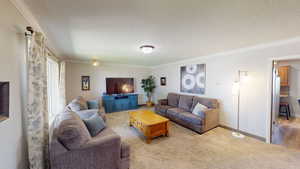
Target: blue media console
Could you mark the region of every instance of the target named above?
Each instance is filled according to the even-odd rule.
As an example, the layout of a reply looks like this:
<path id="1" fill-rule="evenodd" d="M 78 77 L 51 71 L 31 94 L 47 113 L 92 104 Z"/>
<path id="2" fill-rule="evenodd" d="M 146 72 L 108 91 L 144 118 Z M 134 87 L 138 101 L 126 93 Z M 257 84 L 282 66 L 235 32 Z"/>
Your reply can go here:
<path id="1" fill-rule="evenodd" d="M 103 103 L 106 113 L 116 112 L 121 111 L 133 109 L 137 109 L 138 107 L 138 94 L 133 94 L 121 94 L 105 95 L 105 93 L 102 97 Z"/>

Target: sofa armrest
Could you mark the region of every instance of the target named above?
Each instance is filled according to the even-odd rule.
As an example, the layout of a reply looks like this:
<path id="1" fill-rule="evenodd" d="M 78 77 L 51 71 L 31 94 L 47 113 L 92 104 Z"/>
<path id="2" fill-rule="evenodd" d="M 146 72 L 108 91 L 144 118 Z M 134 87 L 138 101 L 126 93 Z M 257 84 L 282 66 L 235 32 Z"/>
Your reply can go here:
<path id="1" fill-rule="evenodd" d="M 120 136 L 116 135 L 110 135 L 106 136 L 96 138 L 98 137 L 92 139 L 84 145 L 77 149 L 71 150 L 66 153 L 60 155 L 60 157 L 57 157 L 53 169 L 60 168 L 85 169 L 115 169 L 120 168 L 121 160 L 120 158 L 121 154 L 121 140 Z"/>
<path id="2" fill-rule="evenodd" d="M 209 109 L 204 112 L 203 111 L 203 116 L 204 120 L 203 121 L 203 132 L 207 131 L 216 127 L 219 125 L 219 109 Z"/>
<path id="3" fill-rule="evenodd" d="M 158 100 L 158 105 L 168 105 L 168 100 L 166 99 L 160 99 L 162 100 Z"/>

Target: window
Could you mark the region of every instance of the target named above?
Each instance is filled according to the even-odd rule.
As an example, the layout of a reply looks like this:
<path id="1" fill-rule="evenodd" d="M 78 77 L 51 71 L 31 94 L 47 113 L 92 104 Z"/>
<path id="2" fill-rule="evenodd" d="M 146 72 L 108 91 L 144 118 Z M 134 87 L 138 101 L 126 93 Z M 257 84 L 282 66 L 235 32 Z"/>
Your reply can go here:
<path id="1" fill-rule="evenodd" d="M 0 122 L 7 119 L 9 116 L 9 82 L 0 82 Z"/>
<path id="2" fill-rule="evenodd" d="M 50 58 L 48 58 L 47 61 L 47 75 L 48 101 L 49 123 L 50 121 L 50 125 L 52 121 L 53 121 L 56 114 L 59 113 L 59 90 L 59 65 L 57 62 Z"/>

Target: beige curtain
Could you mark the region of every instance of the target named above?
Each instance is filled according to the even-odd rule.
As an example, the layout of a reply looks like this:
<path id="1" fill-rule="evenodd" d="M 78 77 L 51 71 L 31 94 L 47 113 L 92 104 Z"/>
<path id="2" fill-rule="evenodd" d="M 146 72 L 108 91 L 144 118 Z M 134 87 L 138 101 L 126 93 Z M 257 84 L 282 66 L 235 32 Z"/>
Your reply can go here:
<path id="1" fill-rule="evenodd" d="M 66 67 L 66 63 L 67 62 L 63 61 L 61 63 L 60 61 L 59 81 L 59 101 L 60 111 L 63 111 L 66 105 L 66 101 L 65 86 L 65 75 Z"/>
<path id="2" fill-rule="evenodd" d="M 48 158 L 48 150 L 49 134 L 48 123 L 47 100 L 47 56 L 44 36 L 40 33 L 33 33 L 33 35 L 26 35 L 27 39 L 27 56 L 28 90 L 28 94 L 26 112 L 25 116 L 27 129 L 27 135 L 28 149 L 29 161 L 30 169 L 49 169 Z"/>

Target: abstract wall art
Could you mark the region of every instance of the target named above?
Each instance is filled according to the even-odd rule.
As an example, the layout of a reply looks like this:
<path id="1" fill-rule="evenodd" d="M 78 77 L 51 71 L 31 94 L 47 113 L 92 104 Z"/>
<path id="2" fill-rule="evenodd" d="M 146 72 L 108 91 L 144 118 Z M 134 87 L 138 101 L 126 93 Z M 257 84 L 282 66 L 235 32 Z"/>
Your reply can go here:
<path id="1" fill-rule="evenodd" d="M 180 76 L 181 74 L 180 84 L 181 92 L 199 94 L 205 94 L 206 76 L 206 65 L 204 64 L 194 64 L 190 65 L 182 66 L 180 69 Z"/>

